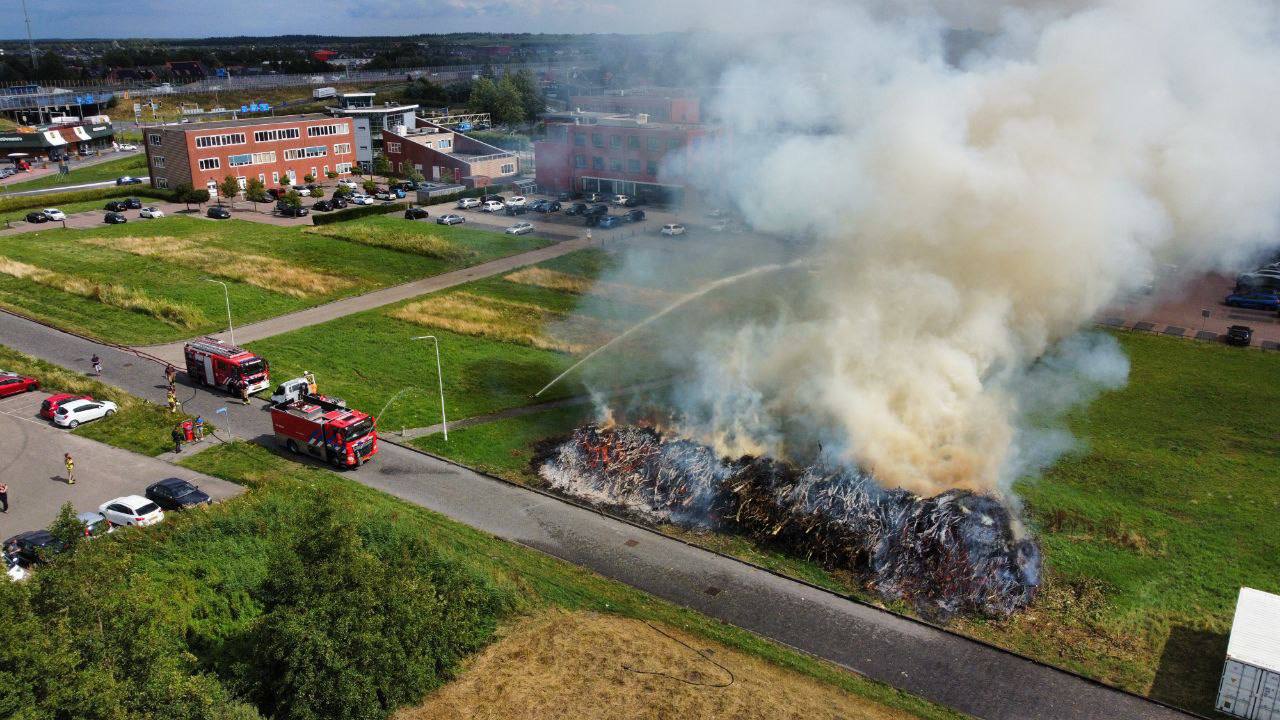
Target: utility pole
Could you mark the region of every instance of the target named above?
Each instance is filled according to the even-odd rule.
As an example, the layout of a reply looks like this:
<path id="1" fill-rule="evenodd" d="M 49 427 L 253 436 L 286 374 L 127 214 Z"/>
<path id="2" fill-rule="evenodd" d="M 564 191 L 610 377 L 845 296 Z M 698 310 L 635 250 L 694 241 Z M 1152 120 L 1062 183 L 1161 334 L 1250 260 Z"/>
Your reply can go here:
<path id="1" fill-rule="evenodd" d="M 32 36 L 30 20 L 26 5 L 26 1 L 22 0 L 22 6 L 28 38 L 29 50 L 33 72 L 34 72 L 37 66 L 37 58 Z"/>

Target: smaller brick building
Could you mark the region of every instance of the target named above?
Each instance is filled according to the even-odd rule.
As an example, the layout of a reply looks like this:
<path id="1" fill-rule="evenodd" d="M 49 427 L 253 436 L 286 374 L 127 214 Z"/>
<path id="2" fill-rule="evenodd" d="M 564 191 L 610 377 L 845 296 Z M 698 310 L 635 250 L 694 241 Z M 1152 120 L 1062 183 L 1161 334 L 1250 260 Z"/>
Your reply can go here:
<path id="1" fill-rule="evenodd" d="M 341 174 L 350 174 L 354 160 L 352 121 L 319 114 L 255 118 L 144 128 L 144 138 L 152 186 L 159 188 L 174 188 L 187 182 L 196 188 L 206 188 L 216 197 L 218 184 L 227 176 L 238 178 L 242 189 L 253 176 L 269 188 L 302 183 L 307 174 L 321 178 L 331 171 Z"/>
<path id="2" fill-rule="evenodd" d="M 407 174 L 410 168 L 416 168 L 426 179 L 436 181 L 447 179 L 472 187 L 501 183 L 519 174 L 520 168 L 516 154 L 479 141 L 466 135 L 419 118 L 417 128 L 401 128 L 397 131 L 385 130 L 383 134 L 383 152 L 395 173 Z"/>

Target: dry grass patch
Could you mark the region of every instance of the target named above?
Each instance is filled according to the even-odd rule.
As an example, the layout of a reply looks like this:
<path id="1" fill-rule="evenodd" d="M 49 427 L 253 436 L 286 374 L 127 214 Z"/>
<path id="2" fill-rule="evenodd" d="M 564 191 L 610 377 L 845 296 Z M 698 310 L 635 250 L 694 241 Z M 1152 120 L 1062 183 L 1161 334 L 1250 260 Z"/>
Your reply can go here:
<path id="1" fill-rule="evenodd" d="M 336 239 L 426 256 L 450 262 L 465 260 L 478 255 L 475 251 L 458 245 L 432 229 L 420 230 L 421 226 L 413 226 L 402 230 L 345 223 L 307 228 L 305 232 L 317 234 Z"/>
<path id="2" fill-rule="evenodd" d="M 36 266 L 0 256 L 0 274 L 27 280 L 63 292 L 95 300 L 100 303 L 151 316 L 176 327 L 192 329 L 208 322 L 202 312 L 190 306 L 152 297 L 141 291 L 118 285 L 101 283 Z"/>
<path id="3" fill-rule="evenodd" d="M 585 317 L 554 312 L 536 305 L 462 292 L 454 292 L 411 303 L 391 313 L 391 317 L 428 327 L 442 329 L 461 334 L 569 353 L 579 353 L 607 342 L 612 335 L 602 321 Z"/>
<path id="4" fill-rule="evenodd" d="M 580 295 L 589 294 L 631 304 L 653 306 L 662 306 L 674 301 L 678 296 L 658 290 L 619 283 L 602 282 L 578 275 L 532 266 L 502 276 L 505 281 L 535 286 L 557 291 Z"/>
<path id="5" fill-rule="evenodd" d="M 149 237 L 96 238 L 85 240 L 89 244 L 198 269 L 204 272 L 298 298 L 329 294 L 351 286 L 355 282 L 343 278 L 306 269 L 273 257 L 235 252 L 204 244 L 205 238 L 183 239 L 166 236 Z"/>
<path id="6" fill-rule="evenodd" d="M 732 673 L 732 683 L 722 688 L 731 676 L 696 652 L 638 620 L 588 612 L 548 611 L 508 628 L 502 639 L 468 662 L 462 676 L 429 696 L 421 706 L 396 713 L 392 720 L 505 720 L 516 717 L 546 720 L 729 719 L 766 718 L 773 720 L 887 720 L 913 717 L 712 642 L 660 624 L 661 631 L 704 653 Z"/>

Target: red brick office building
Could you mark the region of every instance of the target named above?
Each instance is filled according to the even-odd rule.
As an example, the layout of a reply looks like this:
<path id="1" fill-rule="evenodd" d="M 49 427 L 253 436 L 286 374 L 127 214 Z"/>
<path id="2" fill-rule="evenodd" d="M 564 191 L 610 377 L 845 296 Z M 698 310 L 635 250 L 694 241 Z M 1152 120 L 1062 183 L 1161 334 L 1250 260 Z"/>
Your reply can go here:
<path id="1" fill-rule="evenodd" d="M 354 137 L 351 120 L 319 114 L 254 118 L 144 128 L 144 138 L 152 186 L 173 189 L 183 183 L 210 190 L 211 196 L 217 196 L 216 186 L 228 176 L 236 177 L 243 189 L 250 178 L 257 178 L 268 188 L 302 183 L 308 173 L 322 179 L 330 171 L 344 175 L 350 173 L 355 159 L 353 148 Z"/>
<path id="2" fill-rule="evenodd" d="M 547 138 L 534 144 L 537 185 L 546 192 L 573 191 L 631 195 L 655 202 L 682 202 L 687 181 L 693 176 L 712 177 L 719 173 L 725 135 L 719 126 L 678 122 L 655 122 L 645 113 L 632 114 L 576 111 L 546 114 Z"/>

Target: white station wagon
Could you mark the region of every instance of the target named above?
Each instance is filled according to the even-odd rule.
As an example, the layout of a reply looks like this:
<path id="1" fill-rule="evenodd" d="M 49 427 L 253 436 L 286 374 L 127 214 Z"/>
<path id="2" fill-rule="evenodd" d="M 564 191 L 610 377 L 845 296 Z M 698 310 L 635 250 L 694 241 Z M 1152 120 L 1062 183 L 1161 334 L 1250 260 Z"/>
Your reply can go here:
<path id="1" fill-rule="evenodd" d="M 115 402 L 96 400 L 85 400 L 81 399 L 66 402 L 60 405 L 54 414 L 53 423 L 61 427 L 77 428 L 80 424 L 115 414 L 118 408 Z"/>
<path id="2" fill-rule="evenodd" d="M 119 526 L 146 526 L 156 524 L 164 520 L 163 510 L 154 502 L 144 497 L 136 495 L 130 495 L 117 498 L 104 503 L 99 507 L 99 511 L 111 524 Z"/>

